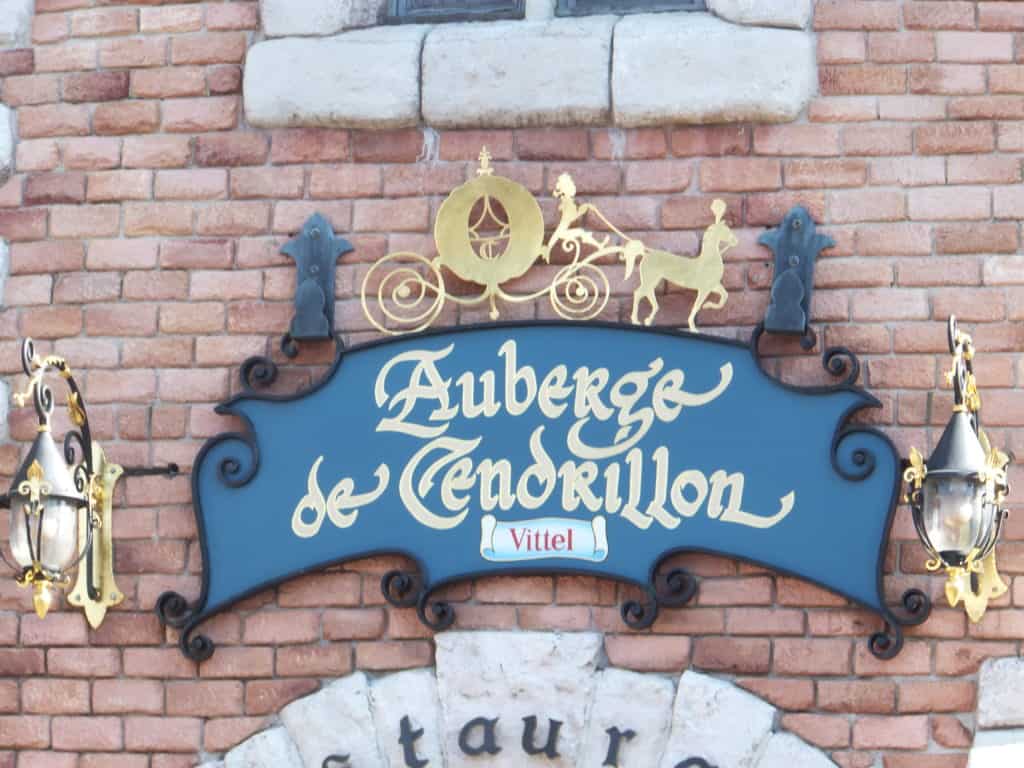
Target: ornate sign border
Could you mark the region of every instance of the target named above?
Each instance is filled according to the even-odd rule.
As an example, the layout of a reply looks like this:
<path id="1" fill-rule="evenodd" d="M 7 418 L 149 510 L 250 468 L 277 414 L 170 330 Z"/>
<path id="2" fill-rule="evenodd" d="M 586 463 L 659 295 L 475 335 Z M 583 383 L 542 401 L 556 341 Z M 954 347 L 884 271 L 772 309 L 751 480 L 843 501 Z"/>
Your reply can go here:
<path id="1" fill-rule="evenodd" d="M 863 399 L 845 412 L 836 425 L 830 449 L 832 467 L 842 478 L 854 482 L 866 480 L 875 471 L 876 459 L 870 451 L 857 449 L 850 458 L 851 467 L 839 459 L 838 445 L 849 435 L 863 432 L 880 438 L 897 455 L 890 439 L 876 428 L 851 422 L 852 415 L 866 407 L 880 407 L 880 402 L 856 384 L 861 366 L 855 354 L 845 347 L 827 348 L 822 355 L 822 365 L 830 375 L 843 378 L 835 385 L 801 386 L 785 383 L 765 371 L 759 348 L 764 325 L 756 326 L 749 343 L 720 337 L 661 328 L 646 328 L 603 322 L 534 321 L 463 326 L 418 332 L 416 338 L 457 335 L 480 329 L 539 327 L 607 328 L 674 338 L 689 337 L 750 350 L 759 372 L 777 387 L 806 394 L 855 392 Z M 155 610 L 162 624 L 181 630 L 179 644 L 186 657 L 201 662 L 214 654 L 214 644 L 208 637 L 195 633 L 199 625 L 234 604 L 264 590 L 310 572 L 351 560 L 344 556 L 329 564 L 305 568 L 260 584 L 213 610 L 206 609 L 209 587 L 209 552 L 199 489 L 199 472 L 192 470 L 192 487 L 198 533 L 204 564 L 200 597 L 192 603 L 176 591 L 161 594 Z M 910 589 L 903 593 L 899 612 L 886 605 L 883 595 L 883 565 L 901 482 L 899 462 L 892 480 L 892 492 L 879 549 L 876 578 L 879 609 L 847 594 L 842 596 L 881 617 L 885 627 L 871 636 L 867 647 L 879 659 L 893 658 L 903 647 L 903 628 L 920 624 L 930 615 L 931 601 L 922 590 Z M 391 570 L 381 578 L 382 593 L 392 606 L 415 607 L 422 622 L 437 632 L 451 626 L 456 618 L 452 604 L 432 597 L 437 590 L 449 583 L 514 571 L 499 564 L 484 571 L 463 574 L 447 582 L 431 583 L 417 555 L 394 548 L 365 555 L 401 554 L 410 558 L 417 567 L 412 571 Z M 646 599 L 626 601 L 621 607 L 622 620 L 632 629 L 646 629 L 653 624 L 661 607 L 680 607 L 690 601 L 698 589 L 694 576 L 680 567 L 665 572 L 662 565 L 671 556 L 688 552 L 711 552 L 697 547 L 678 547 L 665 551 L 650 570 L 647 584 L 637 584 Z M 277 365 L 267 357 L 249 358 L 240 369 L 243 392 L 217 407 L 217 413 L 231 412 L 233 404 L 245 398 L 281 403 L 302 399 L 330 383 L 346 355 L 400 341 L 391 337 L 345 349 L 339 344 L 336 359 L 325 376 L 307 389 L 292 395 L 262 393 L 277 377 Z M 212 449 L 227 441 L 243 444 L 250 453 L 248 460 L 230 456 L 221 460 L 217 472 L 220 483 L 233 488 L 247 484 L 260 469 L 260 452 L 253 423 L 246 418 L 246 431 L 222 433 L 206 442 L 193 465 L 198 468 Z M 534 570 L 515 569 L 514 574 L 585 574 L 570 567 L 540 567 Z M 836 591 L 807 577 L 753 559 L 732 557 Z"/>

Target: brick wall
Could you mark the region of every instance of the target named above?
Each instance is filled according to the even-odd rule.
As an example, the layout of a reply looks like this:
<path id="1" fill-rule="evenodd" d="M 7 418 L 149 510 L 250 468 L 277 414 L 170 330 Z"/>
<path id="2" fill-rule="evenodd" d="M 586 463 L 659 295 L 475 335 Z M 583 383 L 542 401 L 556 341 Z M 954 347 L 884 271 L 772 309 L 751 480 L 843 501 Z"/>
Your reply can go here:
<path id="1" fill-rule="evenodd" d="M 0 236 L 10 241 L 10 272 L 0 316 L 0 373 L 17 373 L 19 337 L 31 335 L 81 370 L 95 433 L 117 461 L 190 463 L 204 439 L 234 425 L 212 411 L 237 385 L 237 365 L 250 354 L 271 353 L 284 363 L 282 389 L 294 388 L 321 372 L 333 353 L 330 345 L 307 345 L 296 363 L 281 359 L 275 343 L 290 319 L 295 269 L 277 249 L 316 210 L 357 246 L 339 268 L 337 325 L 347 341 L 370 338 L 354 290 L 370 262 L 392 249 L 431 251 L 431 220 L 443 195 L 471 174 L 481 143 L 489 145 L 499 170 L 547 198 L 557 173 L 572 171 L 582 197 L 598 201 L 614 222 L 652 242 L 692 251 L 712 194 L 727 199 L 742 243 L 727 256 L 728 306 L 699 318 L 711 332 L 745 336 L 764 313 L 772 267 L 755 238 L 796 203 L 806 204 L 837 244 L 819 262 L 813 319 L 825 343 L 845 343 L 863 356 L 865 382 L 884 403 L 874 418 L 901 448 L 932 446 L 948 412 L 949 396 L 935 392 L 946 364 L 944 319 L 955 311 L 976 338 L 985 419 L 995 440 L 1024 456 L 1024 364 L 1024 259 L 1019 255 L 1024 143 L 1024 3 L 878 0 L 819 1 L 815 15 L 821 92 L 797 124 L 688 127 L 624 131 L 577 129 L 459 132 L 254 131 L 241 121 L 240 68 L 258 27 L 256 2 L 122 4 L 117 0 L 37 0 L 32 51 L 0 51 L 0 100 L 17 110 L 16 172 L 0 190 Z M 394 561 L 375 559 L 288 583 L 217 618 L 207 629 L 220 650 L 200 667 L 184 659 L 151 611 L 157 596 L 168 587 L 196 596 L 200 566 L 187 478 L 123 482 L 116 514 L 116 571 L 127 601 L 92 633 L 79 612 L 56 612 L 41 623 L 14 582 L 0 579 L 0 767 L 177 768 L 226 749 L 262 727 L 286 703 L 355 668 L 376 672 L 431 664 L 432 642 L 412 611 L 384 607 L 377 582 Z M 611 582 L 579 578 L 486 579 L 451 590 L 462 628 L 597 629 L 606 632 L 610 662 L 628 668 L 677 672 L 688 667 L 725 674 L 787 711 L 781 725 L 828 751 L 843 768 L 963 768 L 971 736 L 978 666 L 985 657 L 1019 654 L 1024 618 L 1024 524 L 1012 516 L 998 557 L 1012 588 L 976 627 L 941 602 L 942 579 L 924 575 L 924 556 L 905 509 L 900 510 L 888 559 L 887 594 L 922 585 L 936 598 L 936 609 L 893 662 L 878 662 L 865 649 L 876 619 L 809 585 L 718 557 L 683 558 L 703 579 L 696 606 L 665 613 L 649 633 L 629 633 L 617 615 L 623 590 Z M 25 409 L 10 415 L 11 443 L 0 446 L 0 485 L 6 486 L 35 427 Z M 780 345 L 779 374 L 793 381 L 818 380 L 818 359 Z M 684 325 L 689 294 L 664 300 L 658 322 Z M 613 299 L 611 315 L 628 319 L 626 296 Z"/>

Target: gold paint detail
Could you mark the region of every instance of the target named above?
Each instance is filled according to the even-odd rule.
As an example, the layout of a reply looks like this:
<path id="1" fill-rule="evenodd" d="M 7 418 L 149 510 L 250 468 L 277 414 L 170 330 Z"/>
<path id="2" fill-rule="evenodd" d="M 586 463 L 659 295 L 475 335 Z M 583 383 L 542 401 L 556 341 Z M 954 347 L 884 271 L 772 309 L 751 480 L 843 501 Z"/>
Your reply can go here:
<path id="1" fill-rule="evenodd" d="M 52 485 L 44 479 L 44 471 L 38 460 L 34 460 L 27 470 L 27 479 L 21 482 L 18 487 L 18 493 L 23 496 L 28 496 L 30 513 L 34 515 L 39 514 L 42 498 L 52 492 Z"/>
<path id="2" fill-rule="evenodd" d="M 545 242 L 544 216 L 538 201 L 523 185 L 494 173 L 488 148 L 482 148 L 475 177 L 453 190 L 440 206 L 434 224 L 434 238 L 438 255 L 432 259 L 414 252 L 391 252 L 370 266 L 362 282 L 360 297 L 364 315 L 378 331 L 392 335 L 423 331 L 436 321 L 446 304 L 470 308 L 486 303 L 491 321 L 500 318 L 499 303 L 524 303 L 546 296 L 555 315 L 567 320 L 588 320 L 599 316 L 606 308 L 612 291 L 606 270 L 618 261 L 625 265 L 625 280 L 637 269 L 641 281 L 633 296 L 632 322 L 640 325 L 639 308 L 643 299 L 651 308 L 643 323 L 651 326 L 659 308 L 655 293 L 663 281 L 697 293 L 688 320 L 689 330 L 696 331 L 695 315 L 705 306 L 721 309 L 729 297 L 723 285 L 723 254 L 739 242 L 724 219 L 726 204 L 718 198 L 710 205 L 715 220 L 704 233 L 699 254 L 689 257 L 647 247 L 644 243 L 623 233 L 592 203 L 577 203 L 575 185 L 569 173 L 559 175 L 552 194 L 557 202 L 558 222 Z M 525 276 L 541 260 L 552 272 L 536 290 L 508 285 Z M 602 225 L 610 234 L 595 235 L 584 223 L 588 218 Z M 455 286 L 465 282 L 483 289 L 473 295 Z M 555 254 L 569 257 L 569 263 L 552 263 Z"/>
<path id="3" fill-rule="evenodd" d="M 337 483 L 326 497 L 319 486 L 318 473 L 324 458 L 321 454 L 314 462 L 307 477 L 307 493 L 300 500 L 293 511 L 292 520 L 292 533 L 301 538 L 309 538 L 317 535 L 326 517 L 338 528 L 348 528 L 355 523 L 360 511 L 359 507 L 366 506 L 379 498 L 387 488 L 391 472 L 386 464 L 380 464 L 375 472 L 378 484 L 374 490 L 366 493 L 355 493 L 355 484 L 352 478 L 345 477 Z M 307 520 L 304 513 L 308 510 L 314 512 L 312 521 Z"/>
<path id="4" fill-rule="evenodd" d="M 79 565 L 75 587 L 68 597 L 69 603 L 82 608 L 92 629 L 98 629 L 104 620 L 108 609 L 121 603 L 124 599 L 124 594 L 117 586 L 113 570 L 112 505 L 115 487 L 123 472 L 123 467 L 107 461 L 102 448 L 93 442 L 93 465 L 96 470 L 91 482 L 88 507 L 79 510 L 79 552 L 85 548 L 89 533 L 88 529 L 92 527 L 92 557 L 86 556 Z M 90 566 L 98 597 L 93 600 L 88 591 L 88 578 Z"/>
<path id="5" fill-rule="evenodd" d="M 74 425 L 80 427 L 84 426 L 86 419 L 86 415 L 79 396 L 77 392 L 69 392 L 67 404 L 70 419 Z"/>
<path id="6" fill-rule="evenodd" d="M 1008 588 L 997 571 L 995 550 L 980 562 L 969 559 L 966 568 L 948 568 L 945 592 L 950 606 L 955 608 L 962 600 L 966 612 L 972 623 L 979 623 L 985 614 L 990 600 L 994 600 L 1006 593 Z"/>

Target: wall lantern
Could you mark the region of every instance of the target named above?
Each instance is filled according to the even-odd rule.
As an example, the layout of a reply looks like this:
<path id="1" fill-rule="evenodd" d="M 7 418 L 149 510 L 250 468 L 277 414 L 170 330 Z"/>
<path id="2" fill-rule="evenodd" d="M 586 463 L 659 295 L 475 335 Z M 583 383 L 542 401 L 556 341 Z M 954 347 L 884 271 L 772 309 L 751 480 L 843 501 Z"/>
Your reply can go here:
<path id="1" fill-rule="evenodd" d="M 973 622 L 980 622 L 989 601 L 1008 591 L 996 568 L 995 549 L 1007 511 L 1002 506 L 1009 489 L 1006 470 L 1009 457 L 991 445 L 979 422 L 980 400 L 973 370 L 974 348 L 970 336 L 959 330 L 955 317 L 950 317 L 948 324 L 949 349 L 954 361 L 946 379 L 952 384 L 954 398 L 953 413 L 932 455 L 926 463 L 916 448 L 912 448 L 904 477 L 910 486 L 906 499 L 911 505 L 915 527 L 930 557 L 925 566 L 931 571 L 946 570 L 946 595 L 951 607 L 963 600 L 968 615 Z"/>
<path id="2" fill-rule="evenodd" d="M 14 402 L 22 408 L 31 397 L 38 417 L 37 435 L 6 496 L 0 497 L 0 504 L 10 509 L 9 550 L 17 566 L 11 564 L 0 549 L 0 559 L 15 570 L 17 584 L 33 588 L 34 609 L 43 619 L 54 602 L 55 592 L 71 586 L 71 575 L 77 567 L 77 581 L 67 600 L 85 611 L 89 623 L 96 629 L 102 622 L 108 608 L 121 602 L 124 597 L 113 580 L 112 501 L 116 483 L 121 476 L 158 475 L 175 476 L 179 468 L 173 464 L 158 468 L 125 468 L 107 461 L 101 447 L 93 441 L 83 396 L 65 359 L 57 356 L 38 357 L 31 339 L 26 339 L 22 348 L 22 367 L 29 380 L 26 390 L 14 395 Z M 72 426 L 59 449 L 50 430 L 55 398 L 44 377 L 51 373 L 61 376 L 68 389 L 67 406 Z"/>

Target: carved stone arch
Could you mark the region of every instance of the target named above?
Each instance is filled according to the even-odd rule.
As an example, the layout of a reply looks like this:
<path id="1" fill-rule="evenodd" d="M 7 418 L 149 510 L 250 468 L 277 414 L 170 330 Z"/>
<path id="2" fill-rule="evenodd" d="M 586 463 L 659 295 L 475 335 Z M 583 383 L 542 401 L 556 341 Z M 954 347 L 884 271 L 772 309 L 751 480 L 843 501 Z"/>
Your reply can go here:
<path id="1" fill-rule="evenodd" d="M 607 765 L 611 757 L 620 768 L 671 768 L 703 766 L 726 768 L 828 768 L 836 765 L 822 752 L 779 728 L 777 708 L 724 679 L 686 670 L 680 677 L 632 672 L 605 666 L 604 637 L 597 633 L 568 633 L 480 631 L 437 634 L 436 667 L 397 672 L 373 678 L 360 671 L 329 683 L 317 692 L 287 705 L 280 713 L 281 724 L 254 735 L 205 768 L 403 768 L 413 764 L 429 768 L 569 768 Z M 492 749 L 473 758 L 463 750 L 481 751 L 490 741 Z"/>

